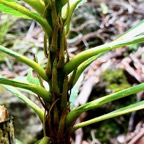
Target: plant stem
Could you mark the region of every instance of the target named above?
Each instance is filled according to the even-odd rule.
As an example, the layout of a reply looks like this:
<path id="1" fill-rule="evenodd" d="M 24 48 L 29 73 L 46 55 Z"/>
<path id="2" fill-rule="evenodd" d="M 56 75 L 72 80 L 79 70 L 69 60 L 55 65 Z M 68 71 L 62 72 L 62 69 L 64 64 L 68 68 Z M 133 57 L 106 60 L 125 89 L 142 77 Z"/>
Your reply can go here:
<path id="1" fill-rule="evenodd" d="M 112 94 L 102 97 L 93 101 L 87 103 L 78 107 L 70 112 L 67 116 L 66 121 L 66 125 L 67 125 L 71 124 L 74 120 L 75 121 L 78 116 L 84 112 L 88 111 L 88 110 L 96 108 L 102 105 L 124 97 L 129 96 L 132 94 L 138 93 L 139 92 L 143 90 L 144 90 L 144 83 L 137 85 L 126 89 Z"/>
<path id="2" fill-rule="evenodd" d="M 64 69 L 65 72 L 69 74 L 70 73 L 74 70 L 82 63 L 86 60 L 100 53 L 112 50 L 116 48 L 132 44 L 139 43 L 143 42 L 144 40 L 144 35 L 140 36 L 139 36 L 132 38 L 124 40 L 123 40 L 112 42 L 108 44 L 106 44 L 93 48 L 80 53 L 72 58 L 65 66 Z"/>

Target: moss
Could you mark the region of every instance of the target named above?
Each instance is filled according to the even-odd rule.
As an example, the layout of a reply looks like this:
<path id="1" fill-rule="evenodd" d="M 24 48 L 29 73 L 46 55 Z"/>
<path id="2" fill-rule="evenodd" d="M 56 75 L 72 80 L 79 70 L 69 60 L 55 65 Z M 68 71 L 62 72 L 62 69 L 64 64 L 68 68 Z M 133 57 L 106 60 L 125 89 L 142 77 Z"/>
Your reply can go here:
<path id="1" fill-rule="evenodd" d="M 120 91 L 125 89 L 131 86 L 127 79 L 127 78 L 123 70 L 119 69 L 112 69 L 110 70 L 106 70 L 102 75 L 102 80 L 105 84 L 105 91 L 106 95 L 112 93 Z M 131 95 L 131 96 L 120 99 L 109 103 L 103 106 L 108 110 L 106 112 L 112 111 L 119 108 L 129 105 L 136 102 L 136 97 L 135 95 Z"/>
<path id="2" fill-rule="evenodd" d="M 118 135 L 127 131 L 128 123 L 130 115 L 131 114 L 127 114 L 127 115 L 120 116 L 115 118 L 103 121 L 100 122 L 89 126 L 84 129 L 85 132 L 84 137 L 88 139 L 91 139 L 90 131 L 92 128 L 95 132 L 95 137 L 103 144 L 111 144 L 110 139 L 117 136 Z M 102 73 L 101 78 L 99 84 L 95 85 L 95 87 L 92 92 L 90 96 L 89 101 L 93 100 L 98 98 L 109 94 L 115 92 L 125 89 L 131 86 L 126 76 L 124 71 L 119 69 L 109 69 Z M 110 112 L 120 108 L 131 104 L 136 102 L 136 97 L 135 95 L 131 95 L 131 96 L 120 99 L 106 104 L 98 108 L 88 111 L 88 115 L 86 119 L 87 120 Z"/>
<path id="3" fill-rule="evenodd" d="M 127 88 L 131 86 L 127 80 L 126 76 L 125 75 L 123 70 L 119 69 L 114 69 L 110 70 L 106 70 L 102 75 L 102 81 L 106 82 L 105 83 L 107 93 L 108 92 L 116 92 Z"/>
<path id="4" fill-rule="evenodd" d="M 116 121 L 113 119 L 108 119 L 110 120 L 106 120 L 92 125 L 88 127 L 83 128 L 84 130 L 84 137 L 86 140 L 90 139 L 88 140 L 92 141 L 92 137 L 91 132 L 94 131 L 94 134 L 95 138 L 103 144 L 111 144 L 110 139 L 111 141 L 111 138 L 115 137 L 124 131 L 124 127 L 123 126 L 118 124 L 117 121 Z M 125 126 L 126 127 L 127 127 L 126 123 Z"/>
<path id="5" fill-rule="evenodd" d="M 99 139 L 101 143 L 103 143 L 107 142 L 108 144 L 108 140 L 112 137 L 114 137 L 120 133 L 120 128 L 117 127 L 119 127 L 117 123 L 112 120 L 109 120 L 101 122 L 96 131 L 95 132 L 95 136 Z"/>

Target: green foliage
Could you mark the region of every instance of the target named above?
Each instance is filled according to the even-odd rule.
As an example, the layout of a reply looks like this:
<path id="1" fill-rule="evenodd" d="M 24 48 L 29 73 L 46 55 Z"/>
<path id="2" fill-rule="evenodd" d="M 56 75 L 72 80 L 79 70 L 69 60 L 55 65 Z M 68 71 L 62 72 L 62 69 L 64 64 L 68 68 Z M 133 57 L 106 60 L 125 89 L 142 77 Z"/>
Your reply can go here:
<path id="1" fill-rule="evenodd" d="M 120 40 L 129 38 L 139 36 L 137 35 L 143 34 L 144 30 L 143 31 L 144 24 L 144 20 L 141 20 L 138 24 L 133 27 L 117 38 L 116 41 L 119 41 Z"/>
<path id="2" fill-rule="evenodd" d="M 108 141 L 110 138 L 110 136 L 114 137 L 118 135 L 120 133 L 119 126 L 114 122 L 112 121 L 114 120 L 106 120 L 108 121 L 103 121 L 102 123 L 98 125 L 96 131 L 95 129 L 94 133 L 97 139 L 100 139 L 98 140 L 102 143 L 108 142 Z"/>
<path id="3" fill-rule="evenodd" d="M 36 84 L 25 83 L 27 82 L 22 82 L 14 80 L 7 79 L 2 77 L 0 77 L 0 83 L 3 84 L 4 84 L 20 88 L 23 88 L 31 91 L 35 93 L 39 96 L 43 98 L 44 100 L 48 102 L 49 101 L 51 101 L 51 98 L 49 92 L 46 91 L 43 87 L 35 85 Z"/>
<path id="4" fill-rule="evenodd" d="M 79 88 L 80 90 L 81 83 L 83 79 L 83 73 L 79 78 L 77 82 L 74 86 L 71 91 L 70 98 L 69 102 L 70 100 L 70 108 L 73 109 L 74 105 L 75 102 L 78 96 Z"/>
<path id="5" fill-rule="evenodd" d="M 30 0 L 22 0 L 28 4 L 41 15 L 45 14 L 44 13 L 44 9 L 45 9 L 43 0 L 34 0 L 36 1 Z"/>
<path id="6" fill-rule="evenodd" d="M 137 50 L 138 50 L 138 48 L 140 44 L 132 44 L 134 45 L 129 45 L 128 47 L 129 51 L 133 52 Z"/>
<path id="7" fill-rule="evenodd" d="M 11 50 L 4 47 L 0 45 L 0 51 L 1 51 L 17 59 L 18 60 L 19 60 L 26 64 L 32 68 L 45 80 L 47 80 L 47 77 L 44 70 L 39 64 L 34 61 L 33 61 L 26 57 Z"/>
<path id="8" fill-rule="evenodd" d="M 8 32 L 8 31 L 10 28 L 13 22 L 13 21 L 10 17 L 3 15 L 5 16 L 1 16 L 0 29 L 0 33 L 1 31 L 0 36 L 0 46 L 2 44 Z"/>
<path id="9" fill-rule="evenodd" d="M 9 13 L 13 15 L 13 13 L 16 13 L 13 11 L 18 11 L 16 12 L 20 13 L 21 16 L 24 15 L 38 22 L 39 23 L 40 23 L 44 30 L 47 34 L 49 36 L 51 36 L 52 29 L 51 28 L 46 20 L 45 20 L 40 16 L 38 14 L 31 11 L 26 8 L 15 2 L 9 2 L 5 0 L 1 0 L 0 2 L 2 10 L 3 11 L 5 11 L 3 7 L 3 5 L 9 8 L 10 8 Z"/>
<path id="10" fill-rule="evenodd" d="M 15 88 L 10 86 L 5 85 L 1 85 L 14 95 L 20 99 L 25 103 L 31 107 L 37 114 L 41 120 L 42 121 L 43 121 L 44 113 L 42 109 L 40 108 L 33 102 L 25 96 L 19 91 Z"/>
<path id="11" fill-rule="evenodd" d="M 22 142 L 16 139 L 16 144 L 24 144 Z"/>
<path id="12" fill-rule="evenodd" d="M 35 21 L 39 23 L 42 27 L 45 33 L 44 40 L 44 49 L 47 60 L 46 68 L 45 69 L 39 64 L 37 62 L 4 47 L 0 45 L 0 51 L 13 57 L 29 66 L 33 70 L 28 73 L 27 78 L 28 82 L 22 82 L 14 80 L 4 78 L 0 77 L 0 84 L 2 85 L 32 108 L 37 114 L 40 118 L 43 126 L 44 136 L 40 143 L 56 143 L 60 144 L 62 143 L 66 144 L 70 143 L 70 136 L 73 132 L 79 128 L 104 120 L 139 110 L 144 108 L 144 101 L 138 102 L 125 107 L 121 108 L 109 113 L 78 124 L 74 123 L 76 120 L 82 113 L 91 109 L 94 109 L 109 102 L 126 97 L 144 90 L 144 83 L 139 84 L 139 85 L 122 90 L 117 89 L 115 93 L 97 99 L 80 106 L 74 109 L 70 110 L 70 103 L 73 106 L 75 99 L 78 94 L 78 90 L 80 86 L 80 80 L 79 79 L 84 70 L 96 59 L 105 53 L 109 51 L 123 46 L 136 44 L 140 43 L 144 41 L 143 28 L 144 24 L 144 20 L 126 32 L 121 36 L 115 40 L 107 44 L 101 45 L 91 49 L 85 51 L 80 53 L 75 56 L 70 60 L 67 49 L 66 35 L 67 35 L 69 31 L 70 21 L 72 15 L 77 7 L 85 2 L 85 0 L 66 0 L 56 1 L 52 0 L 44 1 L 40 0 L 32 1 L 23 0 L 33 8 L 37 12 L 34 12 L 26 8 L 16 1 L 0 0 L 0 10 L 6 13 L 26 18 L 30 18 Z M 14 87 L 25 89 L 31 91 L 36 94 L 42 104 L 43 108 L 44 109 L 40 109 L 35 103 L 28 99 Z M 43 85 L 45 81 L 49 87 L 49 91 L 47 91 Z M 32 71 L 36 72 L 37 78 L 32 77 Z M 68 93 L 71 92 L 71 95 Z M 9 87 L 11 86 L 15 88 Z"/>
<path id="13" fill-rule="evenodd" d="M 7 14 L 11 14 L 11 15 L 24 18 L 28 19 L 32 19 L 31 18 L 24 14 L 23 14 L 20 12 L 16 10 L 14 10 L 14 9 L 7 6 L 3 4 L 0 4 L 0 11 L 1 11 Z M 6 0 L 13 3 L 14 4 L 18 3 L 17 2 L 16 0 Z"/>
<path id="14" fill-rule="evenodd" d="M 28 82 L 36 85 L 40 85 L 38 78 L 33 77 L 33 75 L 32 70 L 30 70 L 27 75 L 27 80 Z"/>
<path id="15" fill-rule="evenodd" d="M 101 122 L 100 121 L 116 117 L 122 115 L 135 111 L 139 110 L 144 109 L 144 100 L 139 102 L 138 102 L 134 104 L 132 104 L 130 105 L 119 109 L 104 115 L 94 118 L 90 120 L 88 120 L 86 121 L 75 125 L 73 128 L 74 131 L 79 128 L 84 127 L 86 125 L 92 124 L 97 122 Z"/>

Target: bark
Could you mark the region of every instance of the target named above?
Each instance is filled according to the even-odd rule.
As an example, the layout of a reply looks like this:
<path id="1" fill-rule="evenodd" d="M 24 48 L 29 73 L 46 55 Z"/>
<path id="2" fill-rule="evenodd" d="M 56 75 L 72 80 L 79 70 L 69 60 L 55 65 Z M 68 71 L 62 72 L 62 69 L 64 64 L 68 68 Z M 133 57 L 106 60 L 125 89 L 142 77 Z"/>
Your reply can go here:
<path id="1" fill-rule="evenodd" d="M 9 118 L 6 108 L 4 106 L 0 106 L 0 144 L 15 144 L 16 142 L 15 143 L 14 132 L 13 122 L 12 118 Z"/>

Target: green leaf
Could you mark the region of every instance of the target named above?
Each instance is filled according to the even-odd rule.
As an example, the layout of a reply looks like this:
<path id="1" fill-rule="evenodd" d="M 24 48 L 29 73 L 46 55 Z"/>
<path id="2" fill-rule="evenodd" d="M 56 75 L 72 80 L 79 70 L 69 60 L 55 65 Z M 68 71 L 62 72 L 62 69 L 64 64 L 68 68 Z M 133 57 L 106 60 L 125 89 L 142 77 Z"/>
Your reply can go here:
<path id="1" fill-rule="evenodd" d="M 17 0 L 6 0 L 9 2 L 17 2 Z"/>
<path id="2" fill-rule="evenodd" d="M 115 40 L 109 43 L 99 46 L 98 46 L 94 48 L 92 48 L 83 52 L 82 52 L 79 54 L 75 56 L 65 65 L 64 70 L 68 73 L 72 72 L 74 70 L 82 63 L 86 60 L 94 56 L 95 55 L 96 55 L 103 52 L 109 51 L 116 48 L 128 45 L 135 44 L 139 43 L 144 41 L 144 27 L 143 29 L 144 25 L 144 20 L 143 20 L 137 24 L 137 25 L 133 27 Z"/>
<path id="3" fill-rule="evenodd" d="M 86 2 L 88 0 L 69 0 L 62 8 L 62 12 L 61 13 L 62 17 L 65 22 L 64 25 L 66 26 L 65 28 L 66 36 L 69 32 L 70 24 L 71 17 L 75 9 L 79 6 Z"/>
<path id="4" fill-rule="evenodd" d="M 8 79 L 1 77 L 0 78 L 0 84 L 8 85 L 11 86 L 25 89 L 29 90 L 33 92 L 45 100 L 45 101 L 50 102 L 51 101 L 51 97 L 49 91 L 46 91 L 43 87 L 35 85 L 35 84 L 26 83 L 17 81 L 15 80 Z"/>
<path id="5" fill-rule="evenodd" d="M 6 13 L 6 14 L 10 14 L 14 16 L 20 17 L 28 19 L 32 19 L 26 15 L 19 12 L 5 5 L 1 4 L 1 1 L 0 3 L 0 11 Z M 16 0 L 7 0 L 10 2 L 16 3 Z"/>
<path id="6" fill-rule="evenodd" d="M 39 80 L 38 78 L 34 77 L 33 76 L 32 70 L 30 70 L 27 75 L 27 80 L 28 82 L 36 85 L 40 85 Z"/>
<path id="7" fill-rule="evenodd" d="M 79 6 L 86 2 L 88 0 L 70 0 L 69 3 L 65 4 L 62 9 L 62 18 L 66 20 L 66 24 L 69 22 L 72 15 L 75 9 Z"/>
<path id="8" fill-rule="evenodd" d="M 139 35 L 143 33 L 144 33 L 144 20 L 141 21 L 130 29 L 116 39 L 115 41 L 119 41 L 119 40 L 131 38 Z"/>
<path id="9" fill-rule="evenodd" d="M 19 60 L 26 64 L 32 68 L 46 81 L 47 81 L 47 76 L 44 69 L 37 63 L 34 61 L 33 61 L 26 57 L 11 50 L 0 45 L 0 51 L 1 51 L 17 59 L 18 60 Z"/>
<path id="10" fill-rule="evenodd" d="M 52 29 L 48 23 L 45 19 L 42 18 L 44 17 L 42 17 L 36 13 L 29 10 L 23 6 L 17 3 L 13 2 L 9 2 L 5 0 L 0 0 L 0 4 L 2 4 L 14 10 L 16 10 L 16 11 L 21 13 L 31 18 L 36 21 L 41 25 L 48 36 L 51 36 L 52 32 Z"/>
<path id="11" fill-rule="evenodd" d="M 17 144 L 24 144 L 22 142 L 17 139 L 15 139 L 16 143 Z"/>
<path id="12" fill-rule="evenodd" d="M 117 41 L 113 41 L 109 43 L 98 46 L 94 48 L 92 48 L 88 50 L 82 52 L 73 57 L 64 67 L 64 71 L 68 73 L 72 72 L 73 70 L 77 69 L 78 66 L 85 61 L 94 56 L 100 53 L 109 51 L 123 46 L 139 43 L 144 42 L 144 35 L 139 35 L 141 36 L 137 36 L 132 38 L 124 39 Z"/>
<path id="13" fill-rule="evenodd" d="M 84 112 L 88 111 L 88 110 L 96 108 L 101 106 L 109 102 L 111 102 L 115 100 L 123 98 L 132 95 L 130 94 L 134 94 L 144 90 L 144 83 L 138 85 L 122 90 L 123 91 L 119 91 L 115 93 L 113 93 L 111 94 L 97 99 L 82 105 L 74 109 L 70 112 L 69 113 L 67 116 L 66 120 L 66 124 L 69 125 L 71 122 L 76 121 L 74 120 Z"/>
<path id="14" fill-rule="evenodd" d="M 77 8 L 82 5 L 86 2 L 88 1 L 86 0 L 81 0 L 76 7 Z"/>
<path id="15" fill-rule="evenodd" d="M 76 98 L 77 100 L 79 90 L 83 79 L 83 74 L 81 74 L 81 75 L 73 88 L 72 88 L 70 96 L 70 108 L 73 109 Z"/>
<path id="16" fill-rule="evenodd" d="M 44 137 L 43 137 L 39 144 L 46 144 L 50 143 L 50 138 L 46 136 Z"/>
<path id="17" fill-rule="evenodd" d="M 80 76 L 83 72 L 91 63 L 104 54 L 106 53 L 104 52 L 105 53 L 101 53 L 90 58 L 78 66 L 78 67 L 76 71 L 75 77 L 73 81 L 73 85 L 76 83 Z"/>
<path id="18" fill-rule="evenodd" d="M 10 86 L 5 85 L 1 85 L 14 95 L 20 99 L 25 103 L 31 107 L 37 114 L 41 120 L 42 121 L 43 121 L 44 115 L 44 111 L 33 102 L 24 95 L 19 91 L 17 89 Z"/>
<path id="19" fill-rule="evenodd" d="M 68 3 L 69 0 L 61 0 L 61 2 L 63 6 L 67 3 Z"/>
<path id="20" fill-rule="evenodd" d="M 35 144 L 49 144 L 50 138 L 46 136 L 45 135 L 42 139 L 38 140 Z"/>
<path id="21" fill-rule="evenodd" d="M 74 131 L 79 128 L 92 124 L 100 121 L 112 118 L 122 115 L 133 112 L 134 111 L 135 111 L 139 110 L 144 109 L 144 100 L 139 102 L 138 102 L 134 104 L 132 104 L 123 108 L 121 108 L 119 109 L 104 115 L 100 116 L 84 122 L 74 125 L 73 129 Z"/>
<path id="22" fill-rule="evenodd" d="M 45 8 L 43 0 L 22 0 L 25 2 L 29 5 L 36 11 L 41 15 L 45 14 L 44 13 Z"/>

